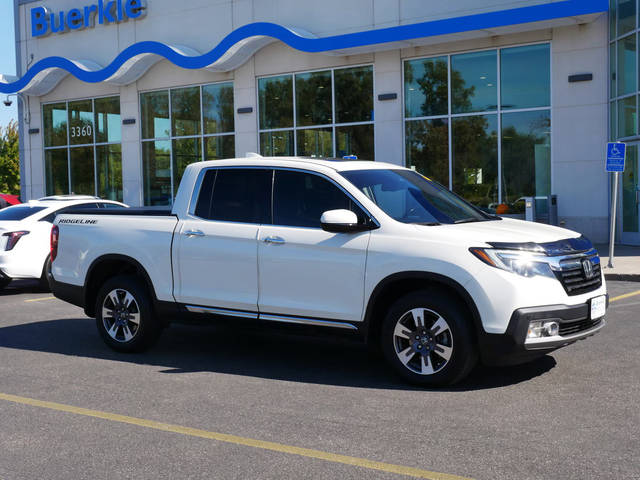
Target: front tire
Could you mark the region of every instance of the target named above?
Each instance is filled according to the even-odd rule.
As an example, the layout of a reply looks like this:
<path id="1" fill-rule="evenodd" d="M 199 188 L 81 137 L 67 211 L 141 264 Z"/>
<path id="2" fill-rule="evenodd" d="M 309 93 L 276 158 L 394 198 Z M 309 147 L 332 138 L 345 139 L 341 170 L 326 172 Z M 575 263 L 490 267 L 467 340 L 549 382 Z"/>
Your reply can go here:
<path id="1" fill-rule="evenodd" d="M 383 352 L 387 360 L 399 375 L 409 382 L 423 386 L 450 385 L 458 382 L 468 375 L 477 362 L 477 353 L 471 329 L 471 320 L 467 311 L 460 306 L 460 302 L 443 290 L 435 289 L 412 292 L 398 299 L 389 309 L 382 325 L 381 344 Z"/>
<path id="2" fill-rule="evenodd" d="M 99 333 L 107 345 L 116 351 L 125 352 L 140 352 L 152 346 L 157 340 L 161 331 L 161 327 L 155 317 L 150 296 L 146 288 L 138 278 L 130 276 L 118 276 L 107 280 L 98 293 L 96 301 L 96 322 Z"/>

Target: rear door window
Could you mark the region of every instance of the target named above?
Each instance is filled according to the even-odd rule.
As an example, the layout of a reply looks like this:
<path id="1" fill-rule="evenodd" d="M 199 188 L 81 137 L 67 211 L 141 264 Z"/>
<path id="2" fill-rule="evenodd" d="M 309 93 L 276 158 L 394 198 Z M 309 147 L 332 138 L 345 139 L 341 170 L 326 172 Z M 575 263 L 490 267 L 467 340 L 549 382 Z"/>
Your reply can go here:
<path id="1" fill-rule="evenodd" d="M 215 178 L 205 177 L 201 191 L 202 203 L 199 201 L 196 207 L 196 216 L 213 220 L 245 223 L 266 224 L 271 223 L 271 196 L 273 171 L 269 169 L 259 169 L 239 168 L 237 169 L 217 169 Z M 206 191 L 211 183 L 213 192 L 207 214 L 206 201 Z"/>

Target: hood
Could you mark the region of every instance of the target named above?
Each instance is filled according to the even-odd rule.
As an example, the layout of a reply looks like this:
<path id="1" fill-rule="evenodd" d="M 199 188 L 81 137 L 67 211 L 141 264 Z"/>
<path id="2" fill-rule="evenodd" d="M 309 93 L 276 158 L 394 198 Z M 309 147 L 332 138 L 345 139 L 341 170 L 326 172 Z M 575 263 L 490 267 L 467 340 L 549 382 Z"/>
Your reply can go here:
<path id="1" fill-rule="evenodd" d="M 580 234 L 571 230 L 539 223 L 530 222 L 508 218 L 500 220 L 449 225 L 443 225 L 435 227 L 417 227 L 431 229 L 446 229 L 448 234 L 459 236 L 469 243 L 474 243 L 478 247 L 482 243 L 548 243 L 570 238 L 580 238 Z"/>

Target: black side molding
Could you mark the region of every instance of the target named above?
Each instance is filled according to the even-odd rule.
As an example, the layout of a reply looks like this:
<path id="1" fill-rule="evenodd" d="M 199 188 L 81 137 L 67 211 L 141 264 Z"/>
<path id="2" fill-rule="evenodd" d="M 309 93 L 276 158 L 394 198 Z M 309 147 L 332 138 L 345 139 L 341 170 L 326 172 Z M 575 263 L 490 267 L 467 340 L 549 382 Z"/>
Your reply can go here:
<path id="1" fill-rule="evenodd" d="M 53 295 L 59 299 L 79 307 L 84 308 L 85 306 L 84 291 L 84 287 L 56 281 L 53 279 L 51 286 Z"/>

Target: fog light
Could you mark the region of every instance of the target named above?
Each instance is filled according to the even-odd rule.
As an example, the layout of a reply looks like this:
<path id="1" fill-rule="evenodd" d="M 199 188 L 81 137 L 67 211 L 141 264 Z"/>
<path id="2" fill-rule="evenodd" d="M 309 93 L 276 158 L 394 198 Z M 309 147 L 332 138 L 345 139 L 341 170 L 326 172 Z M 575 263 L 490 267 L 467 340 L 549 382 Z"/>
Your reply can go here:
<path id="1" fill-rule="evenodd" d="M 554 321 L 534 321 L 530 322 L 527 334 L 527 338 L 537 338 L 554 336 L 558 335 L 559 331 L 559 326 L 558 322 Z"/>

